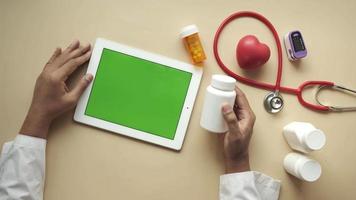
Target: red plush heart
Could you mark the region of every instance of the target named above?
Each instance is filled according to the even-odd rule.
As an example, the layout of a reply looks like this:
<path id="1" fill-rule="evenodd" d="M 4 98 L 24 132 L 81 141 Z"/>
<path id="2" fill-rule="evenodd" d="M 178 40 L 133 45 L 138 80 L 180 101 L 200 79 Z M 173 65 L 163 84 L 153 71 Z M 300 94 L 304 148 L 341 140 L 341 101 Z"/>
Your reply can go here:
<path id="1" fill-rule="evenodd" d="M 260 67 L 267 62 L 270 56 L 270 51 L 269 47 L 265 44 L 259 42 L 259 41 L 255 36 L 251 35 L 248 35 L 244 37 L 239 40 L 236 50 L 236 55 L 239 66 L 244 69 L 255 69 L 259 67 Z"/>

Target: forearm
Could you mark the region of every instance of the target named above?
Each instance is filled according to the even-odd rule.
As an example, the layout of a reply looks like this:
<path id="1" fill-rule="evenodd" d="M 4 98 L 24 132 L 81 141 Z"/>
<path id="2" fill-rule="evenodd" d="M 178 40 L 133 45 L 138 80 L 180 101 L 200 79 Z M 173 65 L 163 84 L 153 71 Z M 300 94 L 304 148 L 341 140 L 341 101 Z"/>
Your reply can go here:
<path id="1" fill-rule="evenodd" d="M 225 159 L 225 173 L 234 173 L 241 172 L 250 171 L 249 155 L 247 154 L 241 157 L 237 160 L 235 160 Z"/>
<path id="2" fill-rule="evenodd" d="M 46 139 L 47 139 L 48 133 L 49 128 L 51 123 L 51 118 L 44 114 L 42 112 L 31 106 L 27 115 L 20 130 L 20 134 L 26 135 L 39 138 Z"/>

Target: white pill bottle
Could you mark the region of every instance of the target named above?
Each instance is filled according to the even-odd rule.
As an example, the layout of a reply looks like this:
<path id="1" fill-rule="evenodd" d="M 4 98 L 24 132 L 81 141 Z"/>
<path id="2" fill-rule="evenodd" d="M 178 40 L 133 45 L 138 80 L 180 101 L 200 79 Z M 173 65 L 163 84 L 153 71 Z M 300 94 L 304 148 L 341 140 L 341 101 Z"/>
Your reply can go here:
<path id="1" fill-rule="evenodd" d="M 230 76 L 222 75 L 216 75 L 218 74 L 212 76 L 211 85 L 207 86 L 203 108 L 200 123 L 201 127 L 211 132 L 217 133 L 221 133 L 226 132 L 228 128 L 224 120 L 222 112 L 222 104 L 229 104 L 232 108 L 235 101 L 236 95 L 235 88 L 236 80 Z"/>
<path id="2" fill-rule="evenodd" d="M 290 174 L 302 180 L 309 182 L 313 182 L 319 179 L 321 175 L 322 171 L 320 164 L 316 161 L 307 157 L 304 155 L 297 153 L 292 153 L 287 154 L 287 155 L 284 159 L 284 160 L 283 164 L 286 171 Z"/>
<path id="3" fill-rule="evenodd" d="M 315 128 L 312 124 L 304 122 L 294 122 L 287 124 L 283 129 L 283 133 L 286 140 L 292 149 L 305 153 L 308 153 L 316 150 L 320 150 L 325 144 L 326 142 L 326 138 L 324 132 L 319 129 Z"/>

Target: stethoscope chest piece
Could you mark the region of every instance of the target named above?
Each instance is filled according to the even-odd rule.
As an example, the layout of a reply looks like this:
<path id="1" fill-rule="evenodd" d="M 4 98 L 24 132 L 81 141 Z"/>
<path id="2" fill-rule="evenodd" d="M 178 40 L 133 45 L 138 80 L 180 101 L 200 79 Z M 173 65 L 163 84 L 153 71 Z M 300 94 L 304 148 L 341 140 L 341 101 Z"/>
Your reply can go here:
<path id="1" fill-rule="evenodd" d="M 273 91 L 275 92 L 271 92 L 266 95 L 264 101 L 264 106 L 267 112 L 272 113 L 277 113 L 282 110 L 284 103 L 282 96 L 280 95 L 278 91 Z"/>

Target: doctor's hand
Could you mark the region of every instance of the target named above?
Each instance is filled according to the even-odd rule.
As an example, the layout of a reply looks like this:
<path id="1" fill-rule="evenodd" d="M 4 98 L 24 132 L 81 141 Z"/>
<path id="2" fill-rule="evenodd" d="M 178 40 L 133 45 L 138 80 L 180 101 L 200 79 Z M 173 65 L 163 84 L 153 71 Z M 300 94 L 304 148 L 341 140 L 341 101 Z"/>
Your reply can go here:
<path id="1" fill-rule="evenodd" d="M 71 109 L 75 106 L 81 95 L 92 80 L 94 76 L 88 74 L 81 78 L 79 82 L 75 85 L 73 89 L 69 91 L 66 81 L 71 74 L 80 66 L 89 60 L 91 53 L 91 44 L 81 45 L 79 41 L 73 41 L 63 52 L 60 47 L 56 49 L 51 57 L 44 67 L 43 70 L 37 79 L 30 108 L 20 131 L 21 134 L 47 139 L 48 130 L 52 120 L 61 114 Z"/>
<path id="2" fill-rule="evenodd" d="M 250 170 L 249 157 L 249 152 L 248 150 L 250 139 L 251 138 L 256 117 L 249 105 L 248 101 L 244 93 L 236 86 L 235 90 L 237 95 L 236 98 L 234 108 L 228 105 L 223 105 L 222 110 L 223 115 L 226 122 L 228 126 L 228 132 L 223 134 L 219 135 L 221 142 L 223 143 L 225 167 L 226 173 L 230 173 L 241 172 Z"/>

